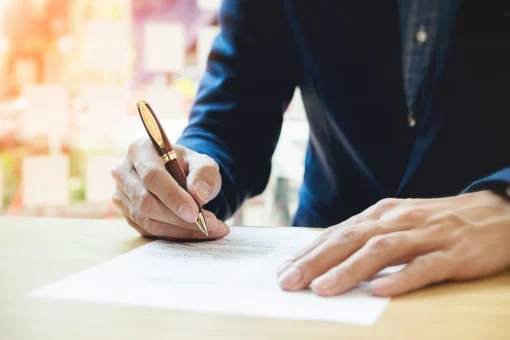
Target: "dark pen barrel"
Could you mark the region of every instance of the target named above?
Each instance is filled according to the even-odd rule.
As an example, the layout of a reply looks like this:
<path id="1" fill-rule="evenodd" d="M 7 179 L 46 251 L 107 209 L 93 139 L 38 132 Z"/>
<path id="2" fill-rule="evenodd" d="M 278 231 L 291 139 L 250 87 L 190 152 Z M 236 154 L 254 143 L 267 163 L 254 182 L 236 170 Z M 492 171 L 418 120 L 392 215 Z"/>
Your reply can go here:
<path id="1" fill-rule="evenodd" d="M 189 193 L 187 187 L 187 182 L 185 173 L 178 159 L 177 155 L 173 149 L 157 117 L 148 103 L 142 100 L 143 101 L 138 102 L 137 107 L 144 126 L 154 146 L 161 158 L 168 173 L 175 179 L 179 186 Z M 208 231 L 207 227 L 200 204 L 194 199 L 199 211 L 198 219 L 196 223 L 204 234 L 208 237 Z"/>

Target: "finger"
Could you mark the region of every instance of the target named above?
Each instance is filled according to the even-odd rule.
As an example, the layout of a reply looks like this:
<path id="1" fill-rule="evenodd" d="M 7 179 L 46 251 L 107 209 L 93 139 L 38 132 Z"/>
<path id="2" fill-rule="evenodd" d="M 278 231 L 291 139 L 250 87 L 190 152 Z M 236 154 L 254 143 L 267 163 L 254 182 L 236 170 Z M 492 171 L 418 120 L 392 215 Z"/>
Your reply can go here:
<path id="1" fill-rule="evenodd" d="M 350 255 L 363 246 L 368 239 L 375 235 L 386 232 L 387 228 L 379 222 L 371 221 L 343 228 L 338 228 L 326 230 L 321 237 L 325 240 L 306 254 L 289 265 L 277 276 L 281 287 L 286 290 L 299 290 L 309 286 L 313 279 L 323 274 L 329 269 L 348 258 Z"/>
<path id="2" fill-rule="evenodd" d="M 128 224 L 140 234 L 145 237 L 153 237 L 146 230 L 142 228 L 137 224 L 131 218 L 127 216 L 128 213 L 124 206 L 123 199 L 124 195 L 122 191 L 118 189 L 118 183 L 117 185 L 117 189 L 112 196 L 112 203 L 119 208 L 120 211 Z"/>
<path id="3" fill-rule="evenodd" d="M 314 249 L 319 245 L 327 241 L 331 234 L 335 231 L 335 227 L 330 227 L 324 231 L 310 243 L 310 244 L 306 246 L 294 256 L 290 259 L 281 264 L 277 271 L 277 276 L 280 276 L 283 271 L 292 264 L 307 254 Z"/>
<path id="4" fill-rule="evenodd" d="M 187 229 L 152 219 L 141 213 L 125 195 L 117 195 L 113 200 L 114 204 L 119 207 L 124 216 L 133 221 L 136 225 L 129 224 L 143 235 L 147 233 L 151 236 L 165 239 L 178 240 L 188 239 L 191 240 L 216 239 L 224 237 L 228 235 L 230 231 L 229 227 L 221 221 L 216 218 L 213 213 L 204 210 L 204 216 L 209 229 L 209 237 L 205 236 L 201 231 Z M 145 232 L 139 230 L 141 227 Z"/>
<path id="5" fill-rule="evenodd" d="M 205 204 L 215 197 L 216 197 L 220 190 L 222 182 L 218 164 L 210 157 L 206 155 L 195 153 L 193 153 L 187 157 L 189 173 L 187 177 L 187 187 L 190 194 L 201 204 Z"/>
<path id="6" fill-rule="evenodd" d="M 192 197 L 182 188 L 178 184 L 166 170 L 159 156 L 149 140 L 142 140 L 130 147 L 129 154 L 132 163 L 144 187 L 153 194 L 166 206 L 175 214 L 188 223 L 193 223 L 197 220 L 198 214 L 198 208 Z"/>
<path id="7" fill-rule="evenodd" d="M 449 279 L 453 274 L 453 267 L 451 258 L 444 252 L 437 251 L 429 254 L 418 257 L 409 263 L 405 268 L 398 272 L 375 280 L 371 282 L 371 289 L 373 294 L 377 296 L 394 296 L 406 293 L 426 286 L 431 284 L 440 282 Z"/>
<path id="8" fill-rule="evenodd" d="M 124 215 L 123 215 L 127 223 L 140 234 L 145 237 L 154 237 L 154 236 L 150 234 L 144 229 L 139 226 L 130 218 Z"/>
<path id="9" fill-rule="evenodd" d="M 177 216 L 170 210 L 156 197 L 149 192 L 143 185 L 135 170 L 128 164 L 128 163 L 124 163 L 121 167 L 112 173 L 117 182 L 117 192 L 123 192 L 141 213 L 150 218 L 158 221 L 165 222 L 174 226 L 193 230 L 197 230 L 196 224 L 186 222 Z"/>
<path id="10" fill-rule="evenodd" d="M 371 224 L 377 224 L 380 228 L 379 234 L 413 229 L 424 225 L 425 220 L 429 216 L 430 211 L 422 207 L 412 205 L 406 200 L 389 198 L 384 199 L 357 215 L 355 215 L 334 228 L 343 228 L 346 238 L 351 238 L 355 232 L 351 230 L 353 226 Z M 278 275 L 292 263 L 308 254 L 328 239 L 328 237 L 323 237 L 317 239 L 294 259 L 285 262 L 278 270 Z M 367 234 L 370 238 L 378 233 Z M 348 247 L 343 249 L 349 250 Z"/>
<path id="11" fill-rule="evenodd" d="M 120 174 L 115 175 L 116 183 L 116 190 L 119 192 L 123 192 L 138 210 L 149 218 L 181 227 L 193 230 L 197 229 L 196 225 L 192 223 L 187 223 L 177 216 L 155 196 L 146 189 L 134 169 L 126 164 L 123 169 L 119 171 Z"/>
<path id="12" fill-rule="evenodd" d="M 328 232 L 333 232 L 334 229 L 342 229 L 349 228 L 352 226 L 365 223 L 379 223 L 375 221 L 379 221 L 385 212 L 393 210 L 404 202 L 404 200 L 389 198 L 381 200 L 368 208 L 359 214 L 353 216 L 336 226 L 328 228 L 325 233 L 312 242 L 310 245 L 305 248 L 292 259 L 283 263 L 277 270 L 277 275 L 280 275 L 289 265 L 303 257 L 319 246 L 329 239 Z M 400 219 L 396 221 L 387 221 L 391 222 L 391 226 L 395 226 L 394 231 L 411 229 L 414 225 L 411 223 L 407 226 L 401 226 L 399 222 L 398 226 L 397 223 L 404 219 Z M 408 217 L 406 215 L 402 217 Z"/>
<path id="13" fill-rule="evenodd" d="M 302 257 L 287 266 L 278 276 L 279 282 L 282 288 L 286 290 L 299 290 L 309 286 L 313 280 L 327 271 L 345 260 L 359 249 L 371 238 L 376 235 L 405 230 L 410 227 L 403 225 L 388 226 L 381 221 L 367 221 L 355 225 L 333 229 L 322 236 L 325 240 Z"/>
<path id="14" fill-rule="evenodd" d="M 370 279 L 380 271 L 386 268 L 395 262 L 413 256 L 417 256 L 435 250 L 441 246 L 436 239 L 425 237 L 423 230 L 412 230 L 390 233 L 391 234 L 378 235 L 372 238 L 359 250 L 347 259 L 313 281 L 311 285 L 313 292 L 319 295 L 326 296 L 337 295 L 345 292 L 362 282 Z"/>
<path id="15" fill-rule="evenodd" d="M 344 230 L 350 226 L 356 224 L 359 220 L 360 215 L 356 215 L 343 222 L 338 225 L 330 227 L 326 229 L 308 245 L 306 246 L 294 256 L 290 259 L 281 264 L 277 271 L 278 276 L 287 268 L 292 264 L 302 258 L 316 248 L 322 244 L 330 239 L 334 233 L 338 231 L 339 229 Z"/>
<path id="16" fill-rule="evenodd" d="M 292 263 L 309 256 L 310 253 L 317 252 L 317 248 L 320 248 L 330 237 L 329 233 L 333 233 L 335 229 L 340 229 L 344 230 L 345 236 L 344 238 L 348 240 L 357 233 L 352 229 L 362 225 L 377 225 L 381 229 L 385 229 L 386 231 L 380 230 L 379 233 L 383 233 L 406 230 L 416 227 L 417 219 L 415 218 L 424 216 L 424 211 L 420 210 L 419 213 L 413 210 L 417 209 L 398 209 L 403 206 L 405 200 L 390 198 L 386 198 L 378 202 L 359 214 L 355 215 L 338 225 L 327 229 L 325 233 L 318 238 L 302 251 L 294 258 L 285 262 L 278 268 L 277 275 L 281 275 Z M 321 262 L 322 265 L 317 267 L 317 275 L 321 274 L 328 269 L 326 262 Z M 387 213 L 390 218 L 392 211 L 401 211 L 401 213 L 396 213 L 397 217 L 387 219 L 383 218 Z M 344 248 L 349 255 L 360 247 L 355 247 L 354 250 L 350 248 Z M 368 233 L 367 236 L 372 237 L 378 233 Z M 310 283 L 305 280 L 301 283 L 305 285 Z M 419 223 L 421 226 L 422 222 L 420 219 Z M 298 286 L 294 288 L 300 289 Z M 364 239 L 365 242 L 369 239 Z"/>

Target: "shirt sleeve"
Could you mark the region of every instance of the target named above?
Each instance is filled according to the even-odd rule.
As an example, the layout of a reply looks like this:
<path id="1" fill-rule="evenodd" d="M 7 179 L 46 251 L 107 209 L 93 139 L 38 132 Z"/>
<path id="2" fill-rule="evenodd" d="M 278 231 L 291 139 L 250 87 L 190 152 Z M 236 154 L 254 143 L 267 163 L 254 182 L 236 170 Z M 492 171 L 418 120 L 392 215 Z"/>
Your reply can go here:
<path id="1" fill-rule="evenodd" d="M 466 188 L 463 193 L 485 190 L 491 190 L 503 196 L 510 198 L 510 166 L 499 171 L 494 173 L 489 176 L 478 180 L 473 183 Z"/>
<path id="2" fill-rule="evenodd" d="M 189 123 L 177 143 L 188 148 L 210 156 L 219 164 L 222 181 L 222 189 L 217 197 L 204 206 L 222 220 L 229 218 L 237 209 L 245 199 L 259 194 L 265 189 L 271 170 L 271 161 L 280 133 L 284 113 L 291 99 L 298 82 L 298 70 L 294 48 L 282 6 L 280 1 L 252 1 L 224 0 L 219 12 L 219 20 L 220 32 L 214 41 L 208 59 L 206 72 L 201 80 L 197 94 L 190 113 Z"/>

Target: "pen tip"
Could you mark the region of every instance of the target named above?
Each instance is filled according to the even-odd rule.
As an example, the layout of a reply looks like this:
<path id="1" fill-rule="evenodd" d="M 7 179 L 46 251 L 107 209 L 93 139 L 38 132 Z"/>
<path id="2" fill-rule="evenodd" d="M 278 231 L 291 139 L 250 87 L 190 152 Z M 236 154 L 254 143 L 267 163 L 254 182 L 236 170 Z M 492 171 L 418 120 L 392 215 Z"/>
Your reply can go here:
<path id="1" fill-rule="evenodd" d="M 196 223 L 201 231 L 207 236 L 208 236 L 208 230 L 206 222 L 202 212 L 200 212 L 197 219 Z"/>

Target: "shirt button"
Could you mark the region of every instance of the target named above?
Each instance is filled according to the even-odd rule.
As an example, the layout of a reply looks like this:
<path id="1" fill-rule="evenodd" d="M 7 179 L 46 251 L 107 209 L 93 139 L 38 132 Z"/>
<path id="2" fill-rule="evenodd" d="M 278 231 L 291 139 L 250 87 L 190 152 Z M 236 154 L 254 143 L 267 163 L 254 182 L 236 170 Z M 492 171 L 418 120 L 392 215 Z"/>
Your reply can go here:
<path id="1" fill-rule="evenodd" d="M 416 40 L 417 40 L 419 45 L 423 44 L 428 39 L 428 35 L 423 26 L 422 25 L 418 31 L 417 30 L 416 36 Z"/>
<path id="2" fill-rule="evenodd" d="M 411 111 L 411 113 L 409 113 L 408 118 L 408 123 L 409 127 L 414 127 L 416 125 L 416 121 L 413 116 L 414 115 Z"/>

